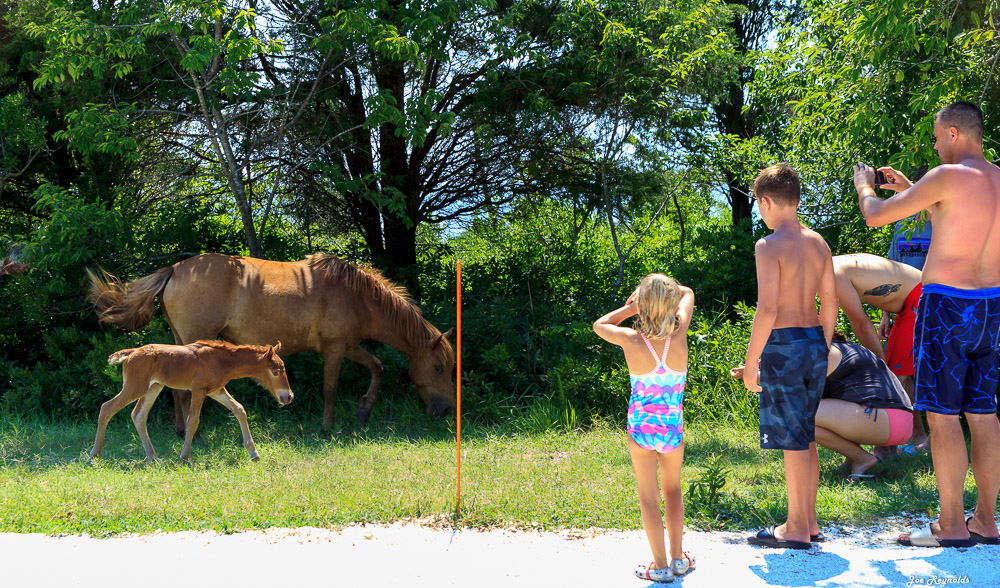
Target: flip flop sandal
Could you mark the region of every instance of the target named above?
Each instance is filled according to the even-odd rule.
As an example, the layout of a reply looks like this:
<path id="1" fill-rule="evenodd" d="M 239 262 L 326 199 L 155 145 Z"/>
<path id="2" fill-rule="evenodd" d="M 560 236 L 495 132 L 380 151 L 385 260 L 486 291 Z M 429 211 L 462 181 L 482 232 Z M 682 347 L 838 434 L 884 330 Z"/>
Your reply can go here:
<path id="1" fill-rule="evenodd" d="M 670 566 L 662 568 L 652 569 L 655 562 L 651 562 L 648 566 L 640 564 L 635 568 L 634 573 L 638 578 L 645 580 L 662 583 L 669 583 L 674 581 L 674 575 Z"/>
<path id="2" fill-rule="evenodd" d="M 747 538 L 748 543 L 762 547 L 777 548 L 784 548 L 806 550 L 811 548 L 811 544 L 807 542 L 787 540 L 782 540 L 775 537 L 774 532 L 776 525 L 763 529 L 754 536 Z"/>
<path id="3" fill-rule="evenodd" d="M 974 540 L 979 544 L 990 545 L 1000 545 L 1000 537 L 987 537 L 974 532 L 970 531 L 970 538 Z M 966 526 L 968 530 L 968 523 L 973 517 L 969 516 L 966 520 Z"/>
<path id="4" fill-rule="evenodd" d="M 914 445 L 906 445 L 904 446 L 900 446 L 900 451 L 907 454 L 912 456 L 916 456 L 926 451 L 926 448 L 921 449 L 917 449 Z"/>
<path id="5" fill-rule="evenodd" d="M 935 539 L 929 523 L 925 527 L 911 531 L 905 539 L 902 535 L 897 538 L 897 542 L 902 545 L 912 547 L 934 547 L 957 548 L 971 547 L 977 544 L 976 540 L 970 537 L 969 539 Z"/>
<path id="6" fill-rule="evenodd" d="M 862 481 L 873 480 L 877 477 L 872 474 L 866 474 L 852 473 L 845 477 L 845 482 L 850 483 L 854 483 Z"/>
<path id="7" fill-rule="evenodd" d="M 827 540 L 826 536 L 820 531 L 818 534 L 810 536 L 810 542 L 815 543 L 822 543 Z"/>
<path id="8" fill-rule="evenodd" d="M 695 561 L 688 552 L 683 552 L 684 558 L 686 559 L 675 559 L 671 560 L 669 567 L 672 573 L 676 576 L 683 576 L 693 569 Z"/>

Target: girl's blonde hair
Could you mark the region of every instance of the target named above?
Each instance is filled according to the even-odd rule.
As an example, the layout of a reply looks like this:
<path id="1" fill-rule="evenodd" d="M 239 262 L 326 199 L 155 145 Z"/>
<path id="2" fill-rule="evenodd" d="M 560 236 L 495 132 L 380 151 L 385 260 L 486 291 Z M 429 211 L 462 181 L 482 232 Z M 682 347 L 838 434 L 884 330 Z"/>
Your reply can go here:
<path id="1" fill-rule="evenodd" d="M 679 323 L 677 312 L 681 295 L 679 284 L 673 279 L 662 274 L 654 273 L 646 276 L 641 280 L 637 289 L 638 293 L 637 301 L 639 313 L 634 324 L 636 330 L 650 338 L 665 338 L 670 336 L 677 330 Z"/>

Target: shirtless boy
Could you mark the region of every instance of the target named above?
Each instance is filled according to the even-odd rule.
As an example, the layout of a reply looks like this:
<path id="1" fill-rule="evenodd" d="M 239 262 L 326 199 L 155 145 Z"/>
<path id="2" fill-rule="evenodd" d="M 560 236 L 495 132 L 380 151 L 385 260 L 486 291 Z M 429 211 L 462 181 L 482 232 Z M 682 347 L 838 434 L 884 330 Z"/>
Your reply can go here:
<path id="1" fill-rule="evenodd" d="M 752 544 L 768 547 L 809 549 L 811 536 L 818 535 L 815 507 L 819 470 L 815 439 L 815 416 L 826 377 L 828 351 L 838 313 L 835 282 L 830 249 L 822 237 L 798 222 L 797 211 L 800 199 L 800 185 L 797 173 L 790 166 L 779 164 L 762 170 L 755 180 L 753 189 L 762 219 L 774 233 L 756 243 L 755 250 L 758 285 L 758 302 L 745 360 L 744 383 L 749 390 L 761 392 L 760 405 L 761 449 L 783 449 L 788 500 L 787 522 L 763 530 L 747 540 Z M 821 302 L 820 313 L 815 312 L 817 293 Z"/>
<path id="2" fill-rule="evenodd" d="M 931 435 L 931 453 L 939 491 L 940 507 L 939 521 L 898 537 L 903 545 L 961 547 L 981 543 L 1000 544 L 994 510 L 1000 486 L 1000 428 L 996 414 L 996 391 L 1000 329 L 1000 169 L 984 158 L 982 147 L 984 129 L 982 111 L 970 102 L 957 102 L 936 113 L 934 128 L 935 147 L 942 163 L 914 185 L 896 169 L 882 167 L 888 183 L 881 186 L 899 193 L 884 201 L 876 196 L 873 188 L 874 170 L 862 163 L 854 167 L 854 179 L 861 211 L 869 226 L 881 226 L 927 209 L 934 227 L 923 275 L 924 286 L 915 328 L 916 367 L 914 408 L 926 411 Z M 978 491 L 974 515 L 966 521 L 963 506 L 963 484 L 970 464 L 958 413 L 964 413 L 971 432 L 972 467 Z"/>
<path id="3" fill-rule="evenodd" d="M 839 303 L 849 320 L 855 335 L 861 344 L 887 363 L 891 371 L 896 375 L 912 403 L 914 399 L 912 377 L 914 373 L 913 330 L 917 307 L 921 292 L 921 271 L 909 265 L 868 254 L 835 255 L 833 261 Z M 879 336 L 863 307 L 864 302 L 882 310 L 884 317 L 891 313 L 897 315 L 894 327 L 890 330 L 887 348 L 883 351 Z M 911 452 L 926 449 L 929 440 L 919 411 L 913 411 L 913 432 L 907 446 Z M 880 447 L 875 455 L 882 457 L 889 454 Z"/>

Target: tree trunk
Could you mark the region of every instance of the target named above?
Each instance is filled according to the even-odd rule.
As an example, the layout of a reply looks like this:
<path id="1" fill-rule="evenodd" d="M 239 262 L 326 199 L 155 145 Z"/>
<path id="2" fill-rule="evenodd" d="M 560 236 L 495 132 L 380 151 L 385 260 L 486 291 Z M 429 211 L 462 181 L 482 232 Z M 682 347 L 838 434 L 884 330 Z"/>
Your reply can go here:
<path id="1" fill-rule="evenodd" d="M 749 114 L 744 111 L 744 101 L 745 97 L 744 88 L 741 83 L 730 83 L 728 95 L 728 100 L 715 106 L 715 110 L 721 133 L 738 137 L 742 140 L 751 140 L 755 135 L 755 130 L 752 121 L 748 120 Z M 736 170 L 723 170 L 725 175 L 728 188 L 727 196 L 731 207 L 731 220 L 734 228 L 740 227 L 744 220 L 751 219 L 752 204 L 750 196 L 750 187 L 740 180 Z"/>
<path id="2" fill-rule="evenodd" d="M 385 235 L 385 247 L 383 260 L 380 265 L 391 278 L 405 286 L 413 299 L 419 303 L 422 294 L 420 286 L 416 254 L 416 222 L 411 222 L 408 227 L 404 220 L 394 215 L 385 215 L 384 219 Z"/>
<path id="3" fill-rule="evenodd" d="M 731 204 L 731 217 L 733 228 L 739 227 L 745 220 L 752 218 L 752 201 L 749 195 L 750 187 L 727 174 L 728 193 L 728 197 Z"/>

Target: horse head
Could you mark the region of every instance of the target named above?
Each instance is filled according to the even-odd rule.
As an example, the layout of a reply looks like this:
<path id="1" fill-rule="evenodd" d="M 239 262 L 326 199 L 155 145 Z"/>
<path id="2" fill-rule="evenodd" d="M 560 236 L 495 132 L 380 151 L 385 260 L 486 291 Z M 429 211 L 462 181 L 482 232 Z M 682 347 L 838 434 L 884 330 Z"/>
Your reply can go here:
<path id="1" fill-rule="evenodd" d="M 275 346 L 268 346 L 263 358 L 264 368 L 262 377 L 258 378 L 261 383 L 266 387 L 281 405 L 285 405 L 291 402 L 294 396 L 290 388 L 284 364 L 279 355 L 281 345 L 280 340 Z"/>
<path id="2" fill-rule="evenodd" d="M 418 395 L 424 402 L 427 408 L 427 414 L 441 416 L 449 414 L 455 407 L 455 393 L 453 379 L 455 361 L 452 347 L 447 339 L 454 330 L 449 330 L 431 337 L 425 347 L 414 353 L 410 360 L 409 374 L 416 387 Z"/>

